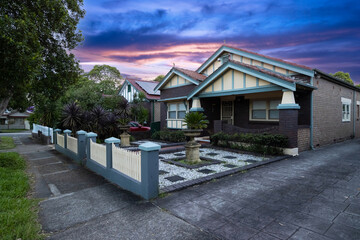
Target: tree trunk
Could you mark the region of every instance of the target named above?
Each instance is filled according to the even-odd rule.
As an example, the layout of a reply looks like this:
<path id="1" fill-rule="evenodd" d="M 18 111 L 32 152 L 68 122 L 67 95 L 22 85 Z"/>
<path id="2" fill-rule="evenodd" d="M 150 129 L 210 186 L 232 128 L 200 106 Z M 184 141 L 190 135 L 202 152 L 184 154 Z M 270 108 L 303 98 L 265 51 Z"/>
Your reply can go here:
<path id="1" fill-rule="evenodd" d="M 0 101 L 0 116 L 3 115 L 3 114 L 7 108 L 9 102 L 12 96 L 12 93 L 11 95 L 5 98 L 1 98 Z"/>

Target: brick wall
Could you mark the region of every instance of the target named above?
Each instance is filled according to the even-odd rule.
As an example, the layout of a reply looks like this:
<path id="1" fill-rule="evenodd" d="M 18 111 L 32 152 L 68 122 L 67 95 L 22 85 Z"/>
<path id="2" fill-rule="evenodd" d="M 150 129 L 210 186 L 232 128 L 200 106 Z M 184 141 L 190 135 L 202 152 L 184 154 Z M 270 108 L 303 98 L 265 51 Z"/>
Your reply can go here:
<path id="1" fill-rule="evenodd" d="M 310 149 L 310 130 L 309 126 L 299 126 L 298 133 L 298 144 L 299 152 L 305 151 Z"/>
<path id="2" fill-rule="evenodd" d="M 155 102 L 154 105 L 154 122 L 157 122 L 161 120 L 161 103 L 159 102 Z"/>
<path id="3" fill-rule="evenodd" d="M 190 84 L 192 85 L 181 86 L 183 87 L 177 87 L 165 89 L 161 89 L 161 93 L 160 98 L 162 99 L 180 97 L 186 96 L 197 86 L 194 84 Z"/>
<path id="4" fill-rule="evenodd" d="M 314 78 L 314 86 L 319 89 L 313 91 L 313 141 L 314 147 L 316 147 L 341 141 L 348 139 L 353 135 L 353 110 L 351 110 L 351 118 L 350 122 L 342 122 L 342 106 L 341 97 L 351 99 L 354 103 L 353 94 L 353 90 L 331 82 L 321 78 Z M 356 128 L 360 129 L 360 122 L 356 120 Z"/>
<path id="5" fill-rule="evenodd" d="M 279 112 L 279 130 L 280 134 L 282 134 L 288 137 L 289 144 L 289 148 L 294 148 L 298 147 L 298 110 L 290 109 L 281 109 Z"/>

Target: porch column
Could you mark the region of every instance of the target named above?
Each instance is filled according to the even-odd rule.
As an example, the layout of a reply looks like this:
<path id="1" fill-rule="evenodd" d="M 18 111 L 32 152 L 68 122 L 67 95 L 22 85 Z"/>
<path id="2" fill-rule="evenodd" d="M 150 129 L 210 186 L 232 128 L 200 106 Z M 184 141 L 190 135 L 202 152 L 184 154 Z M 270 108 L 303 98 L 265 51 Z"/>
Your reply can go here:
<path id="1" fill-rule="evenodd" d="M 201 106 L 201 103 L 199 98 L 198 97 L 194 97 L 193 99 L 192 97 L 192 109 L 191 107 L 190 112 L 204 112 L 204 110 Z"/>
<path id="2" fill-rule="evenodd" d="M 279 104 L 277 108 L 279 111 L 279 129 L 280 133 L 288 137 L 289 141 L 289 145 L 287 149 L 284 149 L 284 153 L 286 154 L 295 156 L 298 155 L 298 111 L 301 107 L 295 103 L 294 92 L 287 90 L 283 90 L 283 94 L 281 104 Z"/>

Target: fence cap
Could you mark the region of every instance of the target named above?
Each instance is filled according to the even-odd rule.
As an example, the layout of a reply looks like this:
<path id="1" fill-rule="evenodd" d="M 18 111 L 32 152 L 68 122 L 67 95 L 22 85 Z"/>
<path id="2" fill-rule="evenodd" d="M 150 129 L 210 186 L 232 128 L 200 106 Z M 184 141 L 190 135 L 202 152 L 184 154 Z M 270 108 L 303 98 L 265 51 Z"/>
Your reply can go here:
<path id="1" fill-rule="evenodd" d="M 67 129 L 62 132 L 66 133 L 71 133 L 72 131 L 68 129 Z"/>
<path id="2" fill-rule="evenodd" d="M 61 132 L 62 130 L 60 129 L 56 129 L 53 131 L 57 132 Z"/>
<path id="3" fill-rule="evenodd" d="M 87 135 L 85 136 L 90 137 L 97 137 L 97 134 L 93 132 L 90 132 L 85 134 Z"/>
<path id="4" fill-rule="evenodd" d="M 76 132 L 78 136 L 79 135 L 85 135 L 86 133 L 86 131 L 82 130 L 80 130 Z"/>
<path id="5" fill-rule="evenodd" d="M 110 137 L 110 138 L 105 139 L 105 143 L 120 143 L 120 139 L 114 137 Z"/>
<path id="6" fill-rule="evenodd" d="M 152 142 L 146 142 L 148 143 L 141 144 L 139 147 L 140 150 L 147 151 L 153 151 L 158 150 L 162 147 L 161 146 Z"/>

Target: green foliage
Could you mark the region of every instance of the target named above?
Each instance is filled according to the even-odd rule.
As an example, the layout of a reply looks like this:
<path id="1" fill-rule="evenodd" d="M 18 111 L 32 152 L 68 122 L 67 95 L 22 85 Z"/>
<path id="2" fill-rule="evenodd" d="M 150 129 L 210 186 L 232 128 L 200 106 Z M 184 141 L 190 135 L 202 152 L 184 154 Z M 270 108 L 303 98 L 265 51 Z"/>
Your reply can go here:
<path id="1" fill-rule="evenodd" d="M 1 137 L 0 138 L 0 150 L 9 149 L 15 148 L 17 146 L 14 143 L 14 141 L 12 137 L 8 137 L 5 136 Z"/>
<path id="2" fill-rule="evenodd" d="M 166 76 L 162 75 L 158 75 L 153 81 L 161 82 L 164 78 Z"/>
<path id="3" fill-rule="evenodd" d="M 144 107 L 144 103 L 146 99 L 145 93 L 141 92 L 138 94 L 134 94 L 134 98 L 133 103 L 131 106 L 131 114 L 134 120 L 142 124 L 146 121 L 148 120 L 149 115 L 149 111 Z"/>
<path id="4" fill-rule="evenodd" d="M 80 70 L 78 62 L 70 51 L 76 47 L 82 40 L 82 36 L 77 27 L 79 20 L 86 14 L 82 8 L 83 0 L 52 1 L 48 0 L 34 0 L 19 3 L 18 1 L 2 1 L 0 15 L 0 43 L 2 50 L 0 53 L 0 87 L 0 104 L 0 113 L 7 104 L 5 100 L 13 97 L 11 105 L 18 105 L 27 104 L 28 99 L 35 105 L 39 112 L 47 114 L 43 119 L 47 122 L 54 122 L 54 116 L 45 109 L 51 107 L 62 96 L 69 86 L 76 82 L 80 73 Z"/>
<path id="5" fill-rule="evenodd" d="M 352 84 L 350 85 L 354 85 L 354 83 L 352 79 L 351 78 L 349 73 L 341 72 L 343 71 L 339 71 L 333 74 L 331 72 L 330 75 L 337 78 L 345 81 L 346 82 Z"/>
<path id="6" fill-rule="evenodd" d="M 36 211 L 38 207 L 38 202 L 39 201 L 27 198 L 27 193 L 30 187 L 28 182 L 28 178 L 24 170 L 26 166 L 25 161 L 18 153 L 10 152 L 12 153 L 0 153 L 0 233 L 1 239 L 43 239 L 43 236 L 40 234 L 41 228 L 40 224 L 38 223 Z"/>
<path id="7" fill-rule="evenodd" d="M 248 151 L 261 153 L 266 154 L 282 154 L 280 148 L 286 148 L 288 145 L 288 139 L 286 136 L 278 134 L 253 134 L 249 133 L 243 134 L 235 134 L 231 135 L 221 132 L 211 136 L 211 142 L 215 145 Z M 234 142 L 241 143 L 236 145 Z M 246 144 L 240 144 L 244 142 Z"/>
<path id="8" fill-rule="evenodd" d="M 159 140 L 173 142 L 185 142 L 186 140 L 186 138 L 183 131 L 177 131 L 161 130 L 163 131 L 158 131 L 152 134 L 151 138 L 155 140 Z"/>
<path id="9" fill-rule="evenodd" d="M 203 113 L 197 112 L 190 112 L 185 115 L 184 122 L 186 125 L 188 129 L 202 129 L 207 128 L 207 124 L 209 123 L 209 121 L 205 119 L 208 118 Z"/>
<path id="10" fill-rule="evenodd" d="M 64 107 L 62 117 L 61 123 L 64 128 L 71 129 L 74 135 L 78 128 L 79 130 L 82 123 L 82 118 L 83 114 L 82 109 L 77 105 L 78 104 L 73 102 L 73 103 L 68 104 Z"/>
<path id="11" fill-rule="evenodd" d="M 107 65 L 95 65 L 92 70 L 88 73 L 86 73 L 86 76 L 91 80 L 97 83 L 100 83 L 104 81 L 108 81 L 113 82 L 113 83 L 118 85 L 120 84 L 120 80 L 123 78 L 120 73 L 118 69 L 115 67 L 114 67 Z"/>

